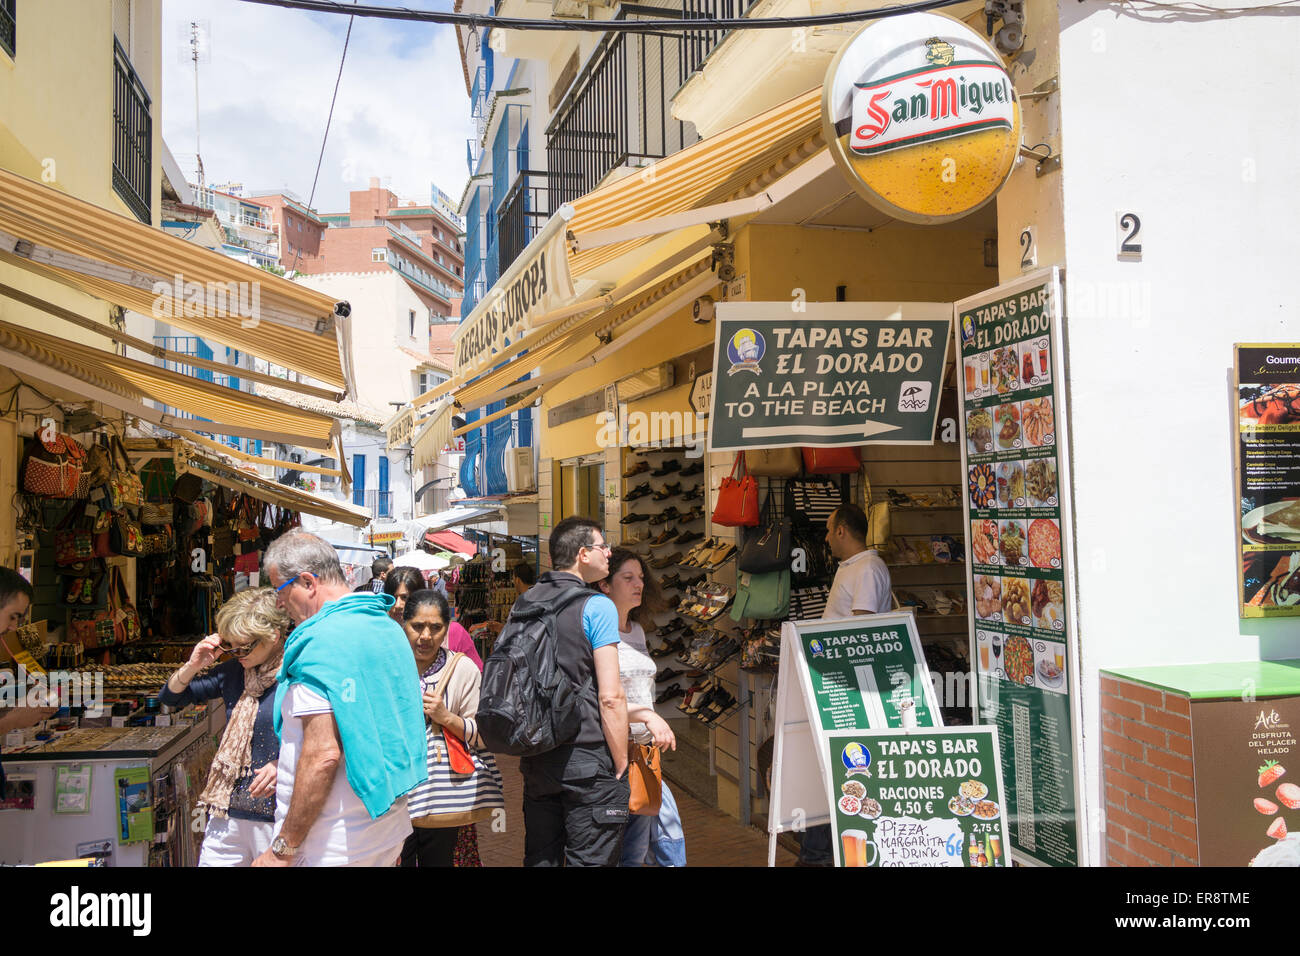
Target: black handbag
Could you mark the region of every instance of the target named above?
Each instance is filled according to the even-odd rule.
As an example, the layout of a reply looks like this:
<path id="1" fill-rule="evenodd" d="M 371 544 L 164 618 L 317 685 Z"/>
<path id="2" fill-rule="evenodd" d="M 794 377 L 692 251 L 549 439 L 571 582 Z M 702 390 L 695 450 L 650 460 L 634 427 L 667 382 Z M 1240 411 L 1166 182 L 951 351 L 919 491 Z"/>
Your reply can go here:
<path id="1" fill-rule="evenodd" d="M 772 503 L 772 496 L 770 491 L 764 505 L 765 524 L 757 535 L 749 539 L 741 549 L 737 567 L 739 571 L 751 574 L 766 574 L 790 569 L 793 547 L 793 529 L 791 520 L 787 518 L 772 519 L 766 517 Z"/>

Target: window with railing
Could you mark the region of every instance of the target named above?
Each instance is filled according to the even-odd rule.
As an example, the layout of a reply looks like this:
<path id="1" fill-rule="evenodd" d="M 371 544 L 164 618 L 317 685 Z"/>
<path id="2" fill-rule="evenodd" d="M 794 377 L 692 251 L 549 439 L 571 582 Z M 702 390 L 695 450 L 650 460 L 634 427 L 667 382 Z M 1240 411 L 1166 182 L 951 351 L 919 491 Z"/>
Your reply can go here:
<path id="1" fill-rule="evenodd" d="M 689 58 L 682 37 L 665 34 L 607 34 L 597 47 L 554 116 L 547 130 L 547 155 L 549 199 L 553 209 L 594 189 L 613 169 L 625 165 L 638 165 L 672 154 L 700 139 L 693 125 L 671 118 L 671 99 L 689 74 Z M 618 19 L 627 18 L 621 10 Z"/>
<path id="2" fill-rule="evenodd" d="M 16 56 L 16 0 L 0 0 L 0 46 L 11 58 Z"/>
<path id="3" fill-rule="evenodd" d="M 152 121 L 150 111 L 150 99 L 120 42 L 114 38 L 114 132 L 112 180 L 114 189 L 136 216 L 145 223 L 151 222 Z"/>
<path id="4" fill-rule="evenodd" d="M 503 274 L 544 226 L 550 212 L 548 201 L 547 172 L 523 169 L 520 173 L 500 204 L 497 215 L 499 274 Z"/>

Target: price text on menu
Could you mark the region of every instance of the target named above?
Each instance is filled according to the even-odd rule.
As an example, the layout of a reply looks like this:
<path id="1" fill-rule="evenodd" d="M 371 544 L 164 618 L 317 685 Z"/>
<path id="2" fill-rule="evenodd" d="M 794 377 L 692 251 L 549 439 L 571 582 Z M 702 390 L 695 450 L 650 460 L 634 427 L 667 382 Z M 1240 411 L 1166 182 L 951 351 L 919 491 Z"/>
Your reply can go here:
<path id="1" fill-rule="evenodd" d="M 827 758 L 831 771 L 831 800 L 837 865 L 848 867 L 1008 867 L 1006 826 L 996 729 L 985 726 L 878 732 L 837 732 L 827 736 Z"/>
<path id="2" fill-rule="evenodd" d="M 1078 863 L 1068 648 L 1062 515 L 1061 448 L 1057 438 L 1062 408 L 1055 381 L 1057 333 L 1051 280 L 1016 291 L 993 290 L 986 299 L 966 300 L 959 306 L 960 386 L 971 561 L 968 570 L 975 639 L 973 646 L 979 715 L 998 726 L 1003 765 L 1007 768 L 1011 834 L 1014 849 L 1039 862 L 1069 867 Z"/>

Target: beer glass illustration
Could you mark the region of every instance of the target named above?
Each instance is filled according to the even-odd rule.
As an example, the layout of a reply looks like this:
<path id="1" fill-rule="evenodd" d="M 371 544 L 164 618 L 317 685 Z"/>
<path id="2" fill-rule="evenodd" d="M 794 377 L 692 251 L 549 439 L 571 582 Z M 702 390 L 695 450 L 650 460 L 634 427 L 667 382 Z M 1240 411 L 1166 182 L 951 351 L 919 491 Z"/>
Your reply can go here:
<path id="1" fill-rule="evenodd" d="M 875 865 L 878 854 L 875 844 L 868 839 L 864 831 L 854 829 L 841 832 L 842 846 L 842 859 L 844 867 L 869 867 Z"/>

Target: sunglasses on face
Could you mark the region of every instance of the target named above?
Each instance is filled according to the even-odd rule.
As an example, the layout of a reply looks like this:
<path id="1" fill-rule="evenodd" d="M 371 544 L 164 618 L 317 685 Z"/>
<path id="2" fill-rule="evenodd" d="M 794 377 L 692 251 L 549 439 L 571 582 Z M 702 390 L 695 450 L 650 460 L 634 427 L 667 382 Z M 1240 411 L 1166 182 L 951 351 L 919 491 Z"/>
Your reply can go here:
<path id="1" fill-rule="evenodd" d="M 262 641 L 255 641 L 247 645 L 236 646 L 223 642 L 219 645 L 222 651 L 229 654 L 235 659 L 240 660 L 246 657 L 255 651 L 260 645 Z"/>

